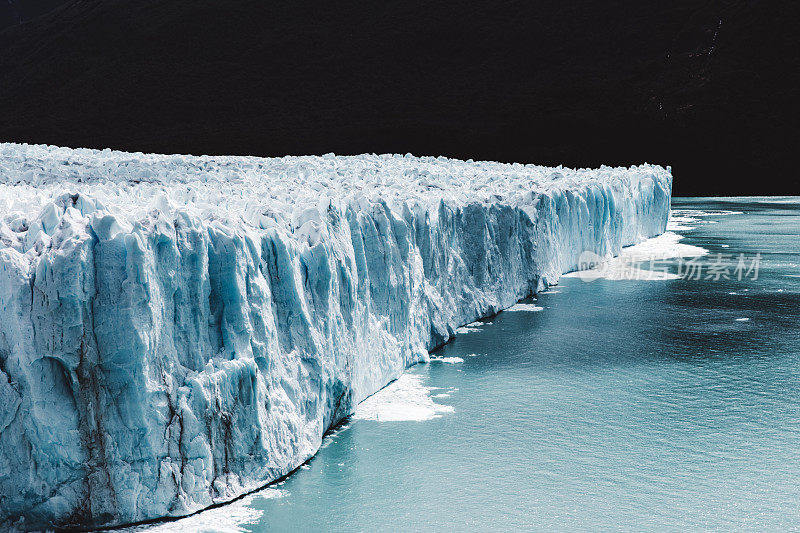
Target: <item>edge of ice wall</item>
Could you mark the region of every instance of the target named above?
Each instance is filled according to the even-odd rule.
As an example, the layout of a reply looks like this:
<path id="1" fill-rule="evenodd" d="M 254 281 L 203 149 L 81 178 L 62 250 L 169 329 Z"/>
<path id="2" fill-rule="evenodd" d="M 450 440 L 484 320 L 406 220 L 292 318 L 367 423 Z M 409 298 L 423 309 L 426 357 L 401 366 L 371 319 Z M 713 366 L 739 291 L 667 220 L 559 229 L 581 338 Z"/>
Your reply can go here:
<path id="1" fill-rule="evenodd" d="M 672 173 L 659 166 L 581 170 L 403 156 L 260 158 L 167 156 L 5 144 L 0 145 L 0 314 L 0 523 L 19 527 L 112 525 L 187 514 L 255 489 L 295 469 L 317 451 L 326 430 L 351 413 L 356 405 L 453 336 L 457 327 L 496 312 L 558 280 L 560 274 L 575 269 L 579 254 L 586 249 L 605 256 L 665 230 L 669 211 Z"/>

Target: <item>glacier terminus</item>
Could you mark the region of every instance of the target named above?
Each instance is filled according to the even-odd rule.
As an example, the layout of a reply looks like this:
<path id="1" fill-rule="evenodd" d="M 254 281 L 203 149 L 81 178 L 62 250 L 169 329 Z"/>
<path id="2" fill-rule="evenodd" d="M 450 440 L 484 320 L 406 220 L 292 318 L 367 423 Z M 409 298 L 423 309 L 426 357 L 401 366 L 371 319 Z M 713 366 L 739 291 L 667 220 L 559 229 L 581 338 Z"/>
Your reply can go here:
<path id="1" fill-rule="evenodd" d="M 185 515 L 255 490 L 297 468 L 317 451 L 327 430 L 351 414 L 358 403 L 393 380 L 454 335 L 457 327 L 497 312 L 558 281 L 560 274 L 575 270 L 582 252 L 608 256 L 666 230 L 672 185 L 671 169 L 649 164 L 624 168 L 573 169 L 396 155 L 312 156 L 275 158 L 161 155 L 0 143 L 0 527 L 24 529 L 127 524 L 162 517 Z"/>

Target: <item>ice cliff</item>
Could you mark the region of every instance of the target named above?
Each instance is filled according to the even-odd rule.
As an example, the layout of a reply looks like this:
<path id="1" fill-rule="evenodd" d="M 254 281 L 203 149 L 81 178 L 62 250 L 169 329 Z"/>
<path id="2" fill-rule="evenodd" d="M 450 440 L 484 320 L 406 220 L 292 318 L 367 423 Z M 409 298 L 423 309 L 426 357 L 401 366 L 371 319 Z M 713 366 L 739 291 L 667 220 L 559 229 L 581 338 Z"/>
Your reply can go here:
<path id="1" fill-rule="evenodd" d="M 585 170 L 389 155 L 264 158 L 167 156 L 0 143 L 0 528 L 116 524 L 184 514 L 239 496 L 293 470 L 316 452 L 327 429 L 351 413 L 357 403 L 399 376 L 407 366 L 428 359 L 428 350 L 450 339 L 456 327 L 505 308 L 574 269 L 582 250 L 608 255 L 666 229 L 671 193 L 671 171 L 657 166 Z"/>

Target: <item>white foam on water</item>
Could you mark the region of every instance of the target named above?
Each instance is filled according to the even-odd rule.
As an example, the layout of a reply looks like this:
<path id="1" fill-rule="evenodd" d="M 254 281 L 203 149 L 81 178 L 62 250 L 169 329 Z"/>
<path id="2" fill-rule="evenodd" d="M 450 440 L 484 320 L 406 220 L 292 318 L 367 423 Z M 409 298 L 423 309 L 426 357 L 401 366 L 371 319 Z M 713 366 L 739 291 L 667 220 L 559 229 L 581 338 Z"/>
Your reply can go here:
<path id="1" fill-rule="evenodd" d="M 666 231 L 687 231 L 695 229 L 699 223 L 704 223 L 700 218 L 714 216 L 722 216 L 743 214 L 743 212 L 727 210 L 710 210 L 680 209 L 671 209 Z"/>
<path id="2" fill-rule="evenodd" d="M 736 318 L 735 321 L 742 322 L 750 321 L 750 318 L 744 317 L 740 318 Z"/>
<path id="3" fill-rule="evenodd" d="M 700 219 L 689 216 L 679 216 L 671 214 L 668 223 L 666 227 L 667 231 L 686 231 L 694 229 L 697 222 L 698 224 Z"/>
<path id="4" fill-rule="evenodd" d="M 519 303 L 509 308 L 505 309 L 505 311 L 512 312 L 534 312 L 543 311 L 544 309 L 543 307 L 533 304 Z"/>
<path id="5" fill-rule="evenodd" d="M 425 421 L 440 417 L 444 413 L 454 412 L 454 407 L 435 403 L 431 397 L 431 388 L 423 385 L 423 376 L 416 374 L 403 374 L 398 379 L 359 404 L 352 418 L 356 420 L 371 420 L 383 422 L 390 421 Z"/>
<path id="6" fill-rule="evenodd" d="M 615 281 L 629 280 L 642 281 L 659 281 L 680 279 L 679 275 L 669 272 L 645 269 L 622 263 L 610 263 L 594 269 L 574 272 L 565 275 L 565 277 L 578 277 L 588 282 L 600 279 Z"/>
<path id="7" fill-rule="evenodd" d="M 321 449 L 325 448 L 336 442 L 337 436 L 342 432 L 348 429 L 351 425 L 351 420 L 347 418 L 347 421 L 342 423 L 338 425 L 334 428 L 330 430 L 325 434 L 319 447 Z M 283 482 L 277 484 L 281 485 Z"/>
<path id="8" fill-rule="evenodd" d="M 466 334 L 475 332 L 480 331 L 485 326 L 492 325 L 493 322 L 487 322 L 479 320 L 465 325 L 457 328 L 456 331 L 457 334 Z"/>
<path id="9" fill-rule="evenodd" d="M 648 239 L 636 245 L 624 248 L 619 256 L 613 261 L 622 262 L 627 261 L 631 262 L 672 259 L 677 258 L 700 257 L 706 255 L 710 252 L 706 249 L 698 246 L 684 244 L 680 242 L 684 237 L 674 232 L 667 232 L 656 237 Z"/>
<path id="10" fill-rule="evenodd" d="M 220 507 L 205 510 L 193 515 L 173 521 L 154 524 L 149 524 L 114 530 L 121 533 L 137 533 L 141 532 L 154 533 L 243 533 L 249 530 L 246 526 L 254 524 L 261 518 L 264 512 L 253 507 L 253 503 L 261 499 L 269 499 L 285 497 L 289 493 L 283 489 L 267 488 Z"/>
<path id="11" fill-rule="evenodd" d="M 718 216 L 737 215 L 744 213 L 740 211 L 724 210 L 693 210 L 694 216 L 704 217 L 709 216 Z"/>
<path id="12" fill-rule="evenodd" d="M 753 203 L 792 204 L 800 204 L 800 196 L 748 196 L 744 197 L 738 196 L 732 197 L 712 197 L 713 201 L 724 202 L 733 202 L 738 203 L 742 202 Z"/>
<path id="13" fill-rule="evenodd" d="M 667 232 L 661 235 L 623 249 L 619 256 L 601 261 L 596 268 L 568 273 L 563 277 L 578 277 L 585 281 L 593 281 L 597 279 L 616 280 L 632 280 L 655 281 L 681 279 L 678 275 L 659 268 L 655 263 L 670 259 L 699 257 L 707 255 L 710 251 L 701 247 L 686 244 L 679 242 L 685 237 L 673 232 Z M 650 269 L 640 267 L 640 263 L 652 263 Z"/>
<path id="14" fill-rule="evenodd" d="M 463 363 L 464 359 L 460 357 L 431 357 L 431 362 L 436 361 L 444 363 L 452 364 Z"/>

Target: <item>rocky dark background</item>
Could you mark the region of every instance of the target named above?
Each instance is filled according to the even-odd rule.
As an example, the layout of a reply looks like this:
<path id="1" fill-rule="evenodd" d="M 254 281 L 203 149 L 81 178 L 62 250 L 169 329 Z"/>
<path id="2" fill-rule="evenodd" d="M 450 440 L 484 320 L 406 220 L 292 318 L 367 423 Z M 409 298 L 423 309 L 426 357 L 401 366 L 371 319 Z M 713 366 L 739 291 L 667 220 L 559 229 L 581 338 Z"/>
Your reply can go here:
<path id="1" fill-rule="evenodd" d="M 797 112 L 800 11 L 795 1 L 723 0 L 662 2 L 641 0 L 550 0 L 466 2 L 409 0 L 404 2 L 346 1 L 323 5 L 257 0 L 0 0 L 0 140 L 151 152 L 262 155 L 392 152 L 575 166 L 648 162 L 673 165 L 676 195 L 797 194 L 798 116 Z"/>

